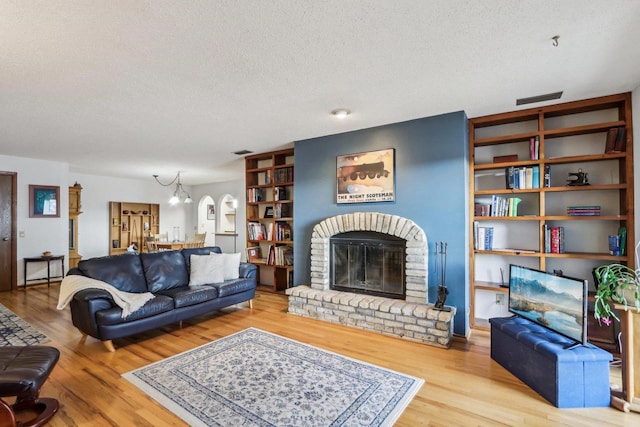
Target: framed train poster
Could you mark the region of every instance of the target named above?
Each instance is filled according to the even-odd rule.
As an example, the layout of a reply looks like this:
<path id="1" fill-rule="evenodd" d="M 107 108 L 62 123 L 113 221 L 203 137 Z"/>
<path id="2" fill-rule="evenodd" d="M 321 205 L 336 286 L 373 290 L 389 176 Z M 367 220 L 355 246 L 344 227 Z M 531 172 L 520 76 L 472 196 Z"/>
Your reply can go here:
<path id="1" fill-rule="evenodd" d="M 337 204 L 373 202 L 384 202 L 395 201 L 395 149 L 385 149 L 376 151 L 337 156 Z"/>

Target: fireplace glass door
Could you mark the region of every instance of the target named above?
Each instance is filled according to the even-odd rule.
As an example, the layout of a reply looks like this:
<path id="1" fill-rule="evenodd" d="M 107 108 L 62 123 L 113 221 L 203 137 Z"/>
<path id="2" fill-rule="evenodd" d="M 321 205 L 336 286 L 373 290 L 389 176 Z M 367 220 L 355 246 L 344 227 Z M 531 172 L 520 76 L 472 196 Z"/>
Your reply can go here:
<path id="1" fill-rule="evenodd" d="M 332 274 L 332 289 L 343 291 L 369 294 L 400 299 L 405 299 L 405 280 L 404 273 L 405 261 L 404 257 L 405 249 L 405 241 L 396 237 L 379 233 L 345 233 L 331 238 Z"/>

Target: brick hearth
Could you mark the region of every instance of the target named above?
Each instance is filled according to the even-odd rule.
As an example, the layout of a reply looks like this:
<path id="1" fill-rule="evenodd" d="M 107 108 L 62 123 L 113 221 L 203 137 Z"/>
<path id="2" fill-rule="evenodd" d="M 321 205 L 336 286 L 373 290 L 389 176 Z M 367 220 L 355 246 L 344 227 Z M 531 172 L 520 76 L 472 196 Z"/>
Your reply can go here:
<path id="1" fill-rule="evenodd" d="M 428 249 L 426 236 L 423 230 L 412 221 L 398 216 L 379 213 L 351 213 L 328 218 L 316 225 L 313 230 L 311 241 L 311 286 L 299 286 L 288 289 L 290 313 L 375 331 L 442 347 L 449 347 L 453 334 L 453 319 L 456 311 L 454 306 L 449 312 L 435 310 L 432 304 L 427 304 L 428 286 Z M 406 301 L 330 290 L 330 236 L 351 231 L 375 231 L 406 239 Z"/>

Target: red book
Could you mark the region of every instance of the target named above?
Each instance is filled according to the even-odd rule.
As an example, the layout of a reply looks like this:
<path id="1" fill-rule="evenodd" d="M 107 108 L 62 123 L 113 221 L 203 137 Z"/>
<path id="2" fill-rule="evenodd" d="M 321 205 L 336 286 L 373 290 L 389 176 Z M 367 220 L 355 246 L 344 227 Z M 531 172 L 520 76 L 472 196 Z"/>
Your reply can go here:
<path id="1" fill-rule="evenodd" d="M 560 228 L 558 227 L 551 227 L 551 253 L 560 253 Z"/>

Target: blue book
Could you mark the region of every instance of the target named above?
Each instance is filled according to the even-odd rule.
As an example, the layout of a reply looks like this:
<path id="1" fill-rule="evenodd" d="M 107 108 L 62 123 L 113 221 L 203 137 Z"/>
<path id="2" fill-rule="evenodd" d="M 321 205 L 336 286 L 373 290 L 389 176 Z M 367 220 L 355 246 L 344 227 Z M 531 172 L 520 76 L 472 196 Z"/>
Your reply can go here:
<path id="1" fill-rule="evenodd" d="M 540 183 L 540 179 L 539 166 L 533 166 L 532 180 L 532 184 L 533 184 L 532 188 L 539 188 Z"/>

